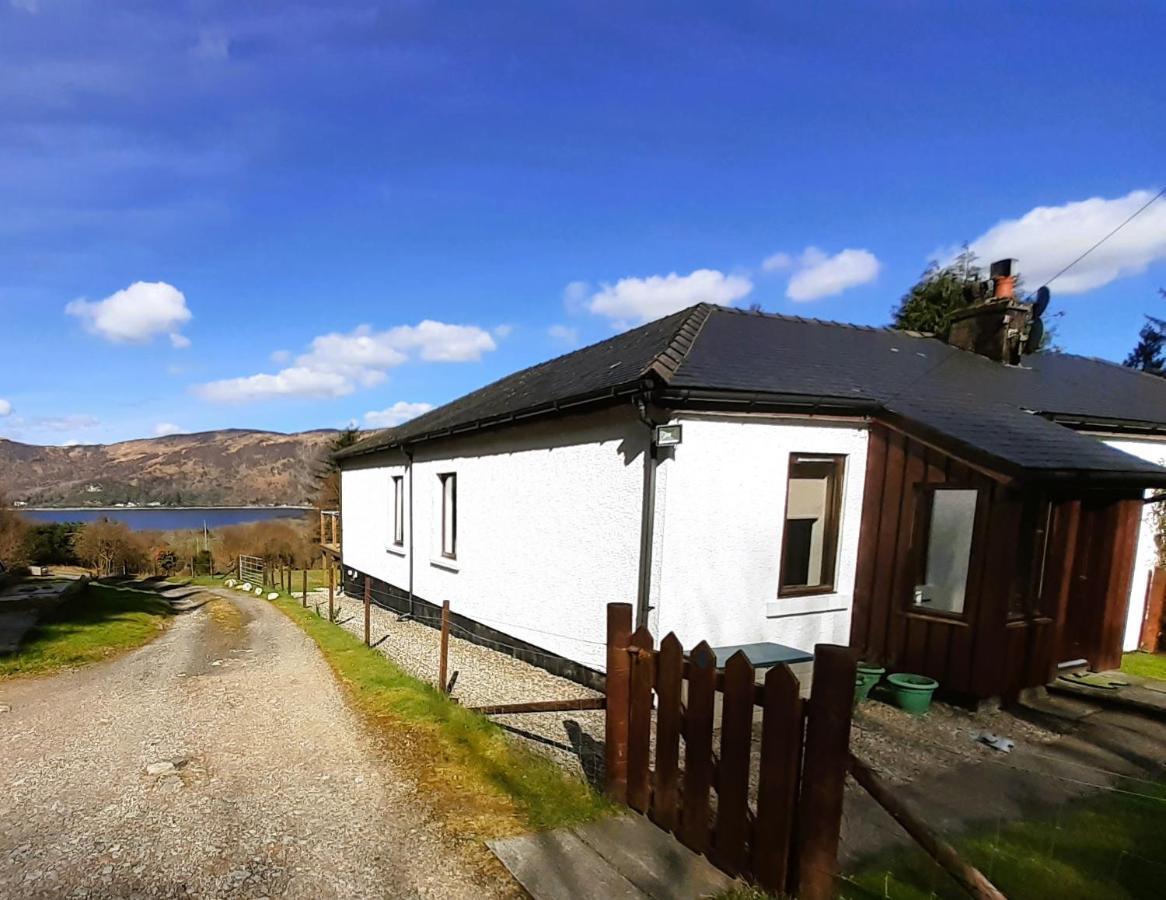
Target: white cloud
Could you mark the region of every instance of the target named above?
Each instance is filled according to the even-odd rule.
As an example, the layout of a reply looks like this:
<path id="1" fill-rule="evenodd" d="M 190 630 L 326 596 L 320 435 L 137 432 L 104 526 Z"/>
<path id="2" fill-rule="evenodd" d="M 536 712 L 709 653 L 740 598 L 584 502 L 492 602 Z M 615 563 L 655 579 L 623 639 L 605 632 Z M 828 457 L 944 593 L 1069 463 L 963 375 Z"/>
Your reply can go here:
<path id="1" fill-rule="evenodd" d="M 762 263 L 762 269 L 767 272 L 782 271 L 792 267 L 794 263 L 794 259 L 790 254 L 783 252 L 778 252 L 766 258 Z"/>
<path id="2" fill-rule="evenodd" d="M 1038 206 L 1017 219 L 1002 220 L 969 244 L 985 265 L 1000 258 L 1017 258 L 1025 283 L 1031 289 L 1039 286 L 1146 204 L 1156 192 L 1136 190 L 1123 197 L 1108 199 L 1097 197 L 1056 206 Z M 1055 281 L 1054 291 L 1064 294 L 1083 293 L 1123 277 L 1142 273 L 1152 263 L 1166 258 L 1166 201 L 1165 197 L 1149 207 L 1071 269 Z M 946 250 L 940 258 L 953 257 L 955 251 Z"/>
<path id="3" fill-rule="evenodd" d="M 291 361 L 292 357 L 292 353 L 287 350 L 276 350 L 271 353 L 270 356 L 271 361 L 277 364 L 283 365 Z"/>
<path id="4" fill-rule="evenodd" d="M 591 292 L 591 286 L 587 281 L 577 280 L 567 284 L 563 291 L 562 299 L 567 312 L 574 314 L 580 312 L 584 307 L 586 301 Z"/>
<path id="5" fill-rule="evenodd" d="M 0 398 L 0 417 L 5 417 L 11 414 L 12 410 L 11 402 L 3 398 Z"/>
<path id="6" fill-rule="evenodd" d="M 399 401 L 384 410 L 367 412 L 364 416 L 364 421 L 367 426 L 379 428 L 393 427 L 423 414 L 433 409 L 433 405 L 425 402 L 414 402 Z"/>
<path id="7" fill-rule="evenodd" d="M 573 327 L 561 324 L 555 324 L 550 326 L 547 330 L 548 335 L 554 340 L 568 345 L 575 346 L 578 342 L 579 336 L 578 329 Z"/>
<path id="8" fill-rule="evenodd" d="M 881 264 L 874 254 L 864 249 L 845 249 L 831 256 L 815 247 L 808 247 L 794 263 L 795 270 L 789 281 L 786 292 L 788 298 L 797 302 L 810 301 L 838 294 L 852 287 L 871 282 L 877 277 Z"/>
<path id="9" fill-rule="evenodd" d="M 88 330 L 110 341 L 120 343 L 145 343 L 159 335 L 168 334 L 175 347 L 189 346 L 189 340 L 177 332 L 192 318 L 183 293 L 165 282 L 136 282 L 130 286 L 99 301 L 75 300 L 66 306 L 65 312 L 82 320 Z"/>
<path id="10" fill-rule="evenodd" d="M 416 326 L 398 326 L 378 333 L 365 324 L 348 333 L 332 333 L 315 337 L 307 351 L 296 358 L 294 364 L 273 374 L 263 373 L 202 384 L 195 389 L 198 395 L 213 402 L 247 402 L 269 397 L 292 396 L 321 398 L 345 396 L 360 388 L 370 388 L 385 381 L 389 370 L 406 362 L 415 354 L 420 360 L 442 362 L 478 361 L 483 353 L 497 349 L 494 340 L 488 332 L 476 326 L 448 324 L 425 319 Z"/>
<path id="11" fill-rule="evenodd" d="M 494 336 L 500 339 L 507 339 L 513 332 L 513 326 L 509 324 L 502 324 L 495 327 L 493 331 Z"/>
<path id="12" fill-rule="evenodd" d="M 33 428 L 55 431 L 66 431 L 78 429 L 87 429 L 94 428 L 100 425 L 100 420 L 95 416 L 83 414 L 73 414 L 75 415 L 36 417 L 28 420 L 25 424 Z"/>
<path id="13" fill-rule="evenodd" d="M 613 285 L 605 283 L 590 298 L 586 306 L 591 312 L 610 317 L 618 323 L 631 322 L 644 322 L 664 316 L 700 302 L 729 305 L 749 294 L 753 286 L 749 278 L 737 275 L 727 275 L 717 270 L 699 269 L 683 277 L 674 272 L 666 276 L 656 275 L 645 278 L 630 277 L 621 279 Z"/>
<path id="14" fill-rule="evenodd" d="M 76 438 L 72 438 L 61 442 L 59 446 L 66 447 L 72 447 L 83 446 L 83 442 Z"/>
<path id="15" fill-rule="evenodd" d="M 11 7 L 31 14 L 35 14 L 39 12 L 39 0 L 8 0 Z"/>
<path id="16" fill-rule="evenodd" d="M 185 349 L 192 345 L 189 338 L 179 333 L 171 333 L 169 336 L 172 346 L 176 349 Z"/>
<path id="17" fill-rule="evenodd" d="M 174 423 L 164 422 L 156 425 L 154 431 L 154 436 L 166 436 L 184 433 L 184 429 Z"/>

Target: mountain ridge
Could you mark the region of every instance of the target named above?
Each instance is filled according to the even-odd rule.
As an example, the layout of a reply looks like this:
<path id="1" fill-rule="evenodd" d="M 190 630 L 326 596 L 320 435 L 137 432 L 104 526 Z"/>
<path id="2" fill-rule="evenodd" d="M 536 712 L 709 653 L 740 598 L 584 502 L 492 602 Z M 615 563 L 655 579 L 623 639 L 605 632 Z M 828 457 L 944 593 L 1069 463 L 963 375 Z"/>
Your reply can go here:
<path id="1" fill-rule="evenodd" d="M 324 429 L 293 433 L 234 428 L 129 440 L 114 443 L 61 446 L 27 444 L 0 437 L 0 490 L 10 502 L 31 506 L 56 507 L 103 507 L 118 503 L 223 506 L 286 506 L 309 505 L 315 492 L 315 472 L 336 432 Z"/>

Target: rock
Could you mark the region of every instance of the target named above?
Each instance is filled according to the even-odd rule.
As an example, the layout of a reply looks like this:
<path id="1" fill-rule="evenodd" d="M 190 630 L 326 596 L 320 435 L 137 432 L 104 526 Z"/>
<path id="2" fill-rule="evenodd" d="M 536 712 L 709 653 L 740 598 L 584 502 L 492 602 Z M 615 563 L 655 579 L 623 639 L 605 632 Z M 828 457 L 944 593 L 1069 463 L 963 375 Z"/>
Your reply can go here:
<path id="1" fill-rule="evenodd" d="M 229 578 L 223 583 L 227 587 L 234 587 L 239 582 L 233 578 Z"/>
<path id="2" fill-rule="evenodd" d="M 271 592 L 267 594 L 267 600 L 272 601 L 278 599 L 279 595 L 277 592 Z M 0 710 L 1 712 L 5 710 Z"/>
<path id="3" fill-rule="evenodd" d="M 252 585 L 248 582 L 244 582 L 240 585 L 240 589 L 245 592 L 250 592 Z"/>
<path id="4" fill-rule="evenodd" d="M 260 587 L 258 587 L 254 589 L 254 593 L 258 596 L 262 596 L 263 594 L 263 589 Z"/>
<path id="5" fill-rule="evenodd" d="M 0 704 L 0 714 L 7 713 L 11 711 L 11 706 L 7 704 Z"/>
<path id="6" fill-rule="evenodd" d="M 146 765 L 146 774 L 150 776 L 157 776 L 169 774 L 175 771 L 175 767 L 173 763 L 169 761 L 161 761 Z"/>

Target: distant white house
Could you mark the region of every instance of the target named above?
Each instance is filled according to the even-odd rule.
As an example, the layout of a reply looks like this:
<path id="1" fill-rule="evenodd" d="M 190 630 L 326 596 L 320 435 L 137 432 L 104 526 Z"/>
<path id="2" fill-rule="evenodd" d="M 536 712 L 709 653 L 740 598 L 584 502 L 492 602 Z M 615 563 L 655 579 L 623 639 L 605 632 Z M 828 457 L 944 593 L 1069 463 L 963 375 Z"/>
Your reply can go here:
<path id="1" fill-rule="evenodd" d="M 342 557 L 351 592 L 370 580 L 377 602 L 430 622 L 442 600 L 479 637 L 559 656 L 565 673 L 588 680 L 604 669 L 605 604 L 629 601 L 656 636 L 674 631 L 686 647 L 771 641 L 811 651 L 815 643 L 850 643 L 895 667 L 932 674 L 957 693 L 993 697 L 1046 681 L 1060 663 L 1082 661 L 1105 668 L 1136 635 L 1151 557 L 1141 497 L 1166 485 L 1166 380 L 1064 353 L 1020 356 L 1025 330 L 1010 327 L 993 343 L 1003 309 L 1022 323 L 1027 307 L 1007 298 L 974 310 L 970 338 L 958 346 L 927 336 L 738 311 L 701 305 L 508 377 L 341 452 Z"/>

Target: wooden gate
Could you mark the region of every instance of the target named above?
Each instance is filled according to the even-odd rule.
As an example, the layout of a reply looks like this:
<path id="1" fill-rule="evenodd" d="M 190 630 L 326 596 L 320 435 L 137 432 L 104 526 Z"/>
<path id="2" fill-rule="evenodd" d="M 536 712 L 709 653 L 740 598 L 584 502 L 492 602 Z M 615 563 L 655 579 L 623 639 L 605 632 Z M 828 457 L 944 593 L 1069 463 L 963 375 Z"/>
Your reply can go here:
<path id="1" fill-rule="evenodd" d="M 687 654 L 673 633 L 664 638 L 658 650 L 646 627 L 631 633 L 631 606 L 623 603 L 608 606 L 606 734 L 605 747 L 607 790 L 612 798 L 631 807 L 730 874 L 746 878 L 776 892 L 790 892 L 811 900 L 833 896 L 857 657 L 849 648 L 821 645 L 815 649 L 812 699 L 803 702 L 798 681 L 785 664 L 771 668 L 760 685 L 748 658 L 739 651 L 718 671 L 715 656 L 704 641 Z"/>

